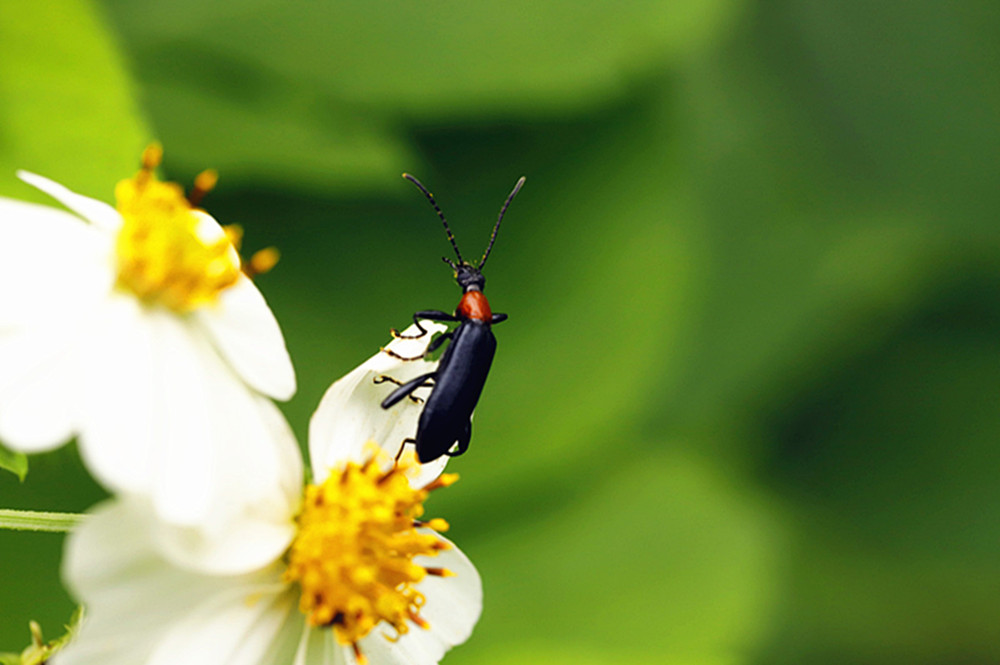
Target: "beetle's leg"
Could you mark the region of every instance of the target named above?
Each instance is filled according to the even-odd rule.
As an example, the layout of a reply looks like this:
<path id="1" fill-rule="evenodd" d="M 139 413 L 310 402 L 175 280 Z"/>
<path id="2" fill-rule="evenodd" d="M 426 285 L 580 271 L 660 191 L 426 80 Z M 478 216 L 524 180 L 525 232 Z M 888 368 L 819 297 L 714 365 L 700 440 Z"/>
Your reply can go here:
<path id="1" fill-rule="evenodd" d="M 507 320 L 508 316 L 506 313 L 496 313 L 492 315 L 491 324 L 496 324 Z"/>
<path id="2" fill-rule="evenodd" d="M 471 438 L 471 419 L 467 424 L 463 432 L 459 437 L 457 441 L 458 450 L 452 451 L 449 450 L 446 454 L 453 457 L 461 455 L 467 451 Z"/>
<path id="3" fill-rule="evenodd" d="M 398 463 L 400 458 L 405 450 L 406 444 L 409 443 L 416 444 L 416 439 L 412 438 L 405 438 L 403 441 L 399 451 L 395 457 L 394 463 Z"/>
<path id="4" fill-rule="evenodd" d="M 421 375 L 402 384 L 387 397 L 382 401 L 381 406 L 384 410 L 391 407 L 420 387 L 424 386 L 427 381 L 436 377 L 436 372 L 432 372 Z"/>
<path id="5" fill-rule="evenodd" d="M 380 347 L 380 350 L 395 359 L 408 362 L 422 359 L 424 357 L 424 353 L 413 357 L 404 357 L 385 347 Z"/>
<path id="6" fill-rule="evenodd" d="M 394 328 L 389 330 L 394 338 L 407 339 L 415 339 L 426 335 L 428 331 L 421 326 L 420 320 L 428 320 L 446 322 L 452 322 L 460 320 L 453 315 L 439 310 L 422 310 L 414 313 L 412 318 L 420 333 L 415 335 L 404 335 L 400 333 Z"/>
<path id="7" fill-rule="evenodd" d="M 453 338 L 454 332 L 450 331 L 440 335 L 440 336 L 434 339 L 428 346 L 423 355 L 425 356 L 431 353 L 441 346 L 446 340 Z"/>
<path id="8" fill-rule="evenodd" d="M 381 351 L 396 359 L 404 361 L 415 361 L 423 358 L 440 347 L 445 340 L 452 338 L 454 332 L 447 332 L 432 341 L 428 346 L 423 353 L 412 357 L 404 357 L 385 347 L 381 347 Z M 409 337 L 397 335 L 397 338 L 408 339 L 414 339 L 420 336 Z"/>
<path id="9" fill-rule="evenodd" d="M 419 325 L 419 319 L 443 322 L 450 322 L 459 321 L 458 317 L 451 313 L 444 312 L 439 310 L 424 310 L 414 313 L 413 318 L 415 322 Z"/>
<path id="10" fill-rule="evenodd" d="M 405 385 L 402 381 L 386 375 L 381 375 L 374 377 L 373 384 L 380 384 L 385 382 L 389 382 L 399 386 Z M 409 393 L 407 397 L 410 401 L 416 404 L 424 403 L 424 400 Z"/>

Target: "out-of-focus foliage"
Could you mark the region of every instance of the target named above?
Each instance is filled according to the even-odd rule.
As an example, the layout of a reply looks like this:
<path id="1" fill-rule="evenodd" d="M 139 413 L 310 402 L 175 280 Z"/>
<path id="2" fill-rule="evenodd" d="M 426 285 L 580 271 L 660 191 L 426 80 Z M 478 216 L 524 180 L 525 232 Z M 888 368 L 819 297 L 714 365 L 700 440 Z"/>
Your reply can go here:
<path id="1" fill-rule="evenodd" d="M 431 504 L 482 571 L 486 595 L 484 616 L 470 642 L 447 657 L 448 663 L 615 662 L 722 665 L 761 663 L 993 663 L 1000 659 L 1000 389 L 1000 232 L 996 229 L 1000 10 L 991 3 L 880 2 L 460 3 L 143 2 L 106 0 L 102 5 L 1 9 L 0 34 L 6 36 L 15 10 L 27 40 L 0 40 L 0 73 L 20 64 L 21 95 L 0 98 L 0 166 L 38 169 L 106 199 L 115 181 L 131 173 L 143 140 L 165 141 L 167 175 L 184 182 L 206 165 L 220 167 L 222 179 L 205 204 L 221 221 L 245 225 L 247 249 L 276 244 L 284 259 L 260 284 L 282 323 L 301 379 L 299 394 L 284 409 L 300 437 L 325 387 L 367 356 L 417 309 L 451 309 L 459 294 L 438 257 L 450 250 L 433 212 L 399 173 L 412 171 L 433 189 L 467 255 L 479 255 L 503 197 L 522 173 L 529 182 L 509 211 L 487 270 L 491 304 L 512 317 L 496 329 L 500 350 L 476 419 L 470 452 L 450 464 L 463 480 Z M 46 535 L 0 534 L 4 565 L 0 590 L 0 648 L 16 648 L 29 618 L 61 626 L 73 607 L 56 586 L 58 543 Z M 35 458 L 26 483 L 0 475 L 0 503 L 49 510 L 83 509 L 100 496 L 68 451 Z M 79 90 L 95 93 L 110 107 L 75 104 Z M 25 194 L 9 173 L 0 175 L 0 192 Z M 11 137 L 13 117 L 40 117 Z M 47 42 L 52 22 L 73 35 Z"/>
<path id="2" fill-rule="evenodd" d="M 404 163 L 413 163 L 413 146 L 407 135 L 414 122 L 463 124 L 490 119 L 557 117 L 589 108 L 625 93 L 632 81 L 702 46 L 732 14 L 736 0 L 683 0 L 675 2 L 537 2 L 470 3 L 453 0 L 428 5 L 400 0 L 380 3 L 377 8 L 364 1 L 289 4 L 281 0 L 213 3 L 209 8 L 197 0 L 161 3 L 114 0 L 107 4 L 141 72 L 149 109 L 162 138 L 179 149 L 177 159 L 195 165 L 210 161 L 231 174 L 264 177 L 268 182 L 336 190 L 370 188 L 385 191 Z"/>
<path id="3" fill-rule="evenodd" d="M 28 463 L 27 456 L 22 453 L 9 450 L 0 444 L 0 469 L 14 473 L 22 482 L 28 471 Z"/>
<path id="4" fill-rule="evenodd" d="M 133 89 L 113 40 L 104 32 L 99 10 L 85 0 L 40 0 L 28 3 L 9 2 L 0 7 L 0 174 L 0 194 L 45 202 L 46 198 L 10 177 L 18 168 L 34 171 L 63 183 L 81 193 L 106 199 L 112 193 L 115 178 L 131 171 L 148 132 L 141 123 Z"/>

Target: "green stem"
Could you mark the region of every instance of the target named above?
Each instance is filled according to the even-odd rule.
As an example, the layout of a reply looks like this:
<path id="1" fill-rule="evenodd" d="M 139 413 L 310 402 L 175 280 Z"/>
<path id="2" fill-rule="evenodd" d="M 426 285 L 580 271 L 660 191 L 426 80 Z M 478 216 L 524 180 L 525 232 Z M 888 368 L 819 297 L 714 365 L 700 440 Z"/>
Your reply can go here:
<path id="1" fill-rule="evenodd" d="M 0 509 L 0 529 L 23 530 L 49 532 L 68 532 L 81 523 L 85 515 L 73 513 L 64 513 L 29 511 L 6 509 Z"/>

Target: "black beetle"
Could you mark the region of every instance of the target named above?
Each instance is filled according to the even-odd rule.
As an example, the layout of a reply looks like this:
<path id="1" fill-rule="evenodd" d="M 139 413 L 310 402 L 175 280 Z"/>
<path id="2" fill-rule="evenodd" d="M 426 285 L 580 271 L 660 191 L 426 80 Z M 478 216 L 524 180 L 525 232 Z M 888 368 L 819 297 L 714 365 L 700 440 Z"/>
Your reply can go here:
<path id="1" fill-rule="evenodd" d="M 490 326 L 508 319 L 506 314 L 493 314 L 483 290 L 486 281 L 481 271 L 492 249 L 500 224 L 509 205 L 524 183 L 526 178 L 521 177 L 503 204 L 484 255 L 476 266 L 463 259 L 447 222 L 431 193 L 413 176 L 404 173 L 403 177 L 415 184 L 429 200 L 441 220 L 458 259 L 457 263 L 444 256 L 443 261 L 452 267 L 457 282 L 464 292 L 454 314 L 436 310 L 417 311 L 412 318 L 421 333 L 412 337 L 420 337 L 428 333 L 420 324 L 420 320 L 459 322 L 457 328 L 438 337 L 429 345 L 424 355 L 435 350 L 446 340 L 451 340 L 441 359 L 437 370 L 417 377 L 401 385 L 382 401 L 381 408 L 388 409 L 421 387 L 433 387 L 421 413 L 415 438 L 407 439 L 403 443 L 414 443 L 419 461 L 424 464 L 445 455 L 460 455 L 467 450 L 471 436 L 471 416 L 483 389 L 496 349 L 496 339 Z M 383 376 L 375 380 L 398 382 Z M 418 358 L 402 358 L 386 350 L 391 355 L 406 360 L 414 360 Z M 457 450 L 451 450 L 457 442 Z"/>

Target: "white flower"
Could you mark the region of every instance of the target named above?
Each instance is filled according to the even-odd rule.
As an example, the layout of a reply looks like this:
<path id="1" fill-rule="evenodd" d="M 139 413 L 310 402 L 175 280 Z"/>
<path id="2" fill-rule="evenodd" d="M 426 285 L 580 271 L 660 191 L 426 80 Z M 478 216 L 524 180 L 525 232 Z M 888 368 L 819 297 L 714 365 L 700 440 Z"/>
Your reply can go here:
<path id="1" fill-rule="evenodd" d="M 74 212 L 0 198 L 0 440 L 10 448 L 30 453 L 52 449 L 77 435 L 84 461 L 98 480 L 112 491 L 149 496 L 159 516 L 178 527 L 221 527 L 229 516 L 269 504 L 282 481 L 276 469 L 290 435 L 274 435 L 275 427 L 286 428 L 266 396 L 285 400 L 295 392 L 295 377 L 279 326 L 253 282 L 243 273 L 233 241 L 237 235 L 188 201 L 178 185 L 158 181 L 152 172 L 162 154 L 155 145 L 145 152 L 142 171 L 116 186 L 117 209 L 34 174 L 18 174 Z M 211 187 L 215 179 L 208 172 L 198 178 L 192 200 Z"/>
<path id="2" fill-rule="evenodd" d="M 86 609 L 86 618 L 75 641 L 56 656 L 52 665 L 219 665 L 335 665 L 369 662 L 373 665 L 427 665 L 438 662 L 450 647 L 467 640 L 481 612 L 481 582 L 470 560 L 437 532 L 447 529 L 445 520 L 419 521 L 427 492 L 452 483 L 454 476 L 437 474 L 442 467 L 417 468 L 411 451 L 394 464 L 404 437 L 412 435 L 421 408 L 415 403 L 384 411 L 377 404 L 390 387 L 374 385 L 377 373 L 411 372 L 410 365 L 429 367 L 425 362 L 403 363 L 381 353 L 332 386 L 313 418 L 310 437 L 316 484 L 288 492 L 281 507 L 293 530 L 284 553 L 250 571 L 237 564 L 223 565 L 227 574 L 179 564 L 173 552 L 164 550 L 148 505 L 126 497 L 101 506 L 68 540 L 63 578 Z M 431 338 L 394 341 L 389 348 L 403 355 L 417 355 Z M 216 563 L 224 559 L 224 552 L 247 545 L 216 542 Z M 365 438 L 371 433 L 384 435 L 383 448 L 374 453 Z M 237 561 L 251 558 L 245 552 L 229 551 Z"/>

